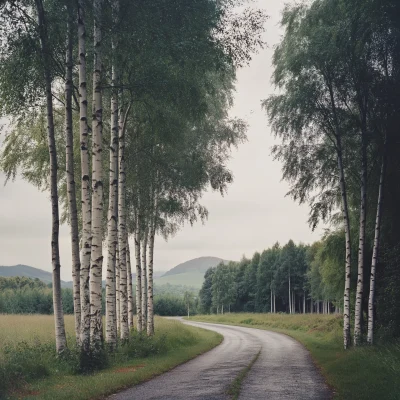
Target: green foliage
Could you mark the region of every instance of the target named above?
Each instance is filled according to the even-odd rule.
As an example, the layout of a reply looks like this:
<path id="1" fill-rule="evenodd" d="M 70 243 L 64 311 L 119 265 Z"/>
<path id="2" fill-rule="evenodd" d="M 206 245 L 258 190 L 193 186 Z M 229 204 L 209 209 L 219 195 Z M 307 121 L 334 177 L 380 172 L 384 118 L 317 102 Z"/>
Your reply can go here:
<path id="1" fill-rule="evenodd" d="M 46 286 L 41 280 L 22 277 L 10 277 L 8 278 L 0 277 L 0 313 L 9 314 L 53 314 L 53 308 L 52 289 Z M 62 297 L 64 314 L 73 314 L 73 298 L 72 289 L 62 289 Z"/>

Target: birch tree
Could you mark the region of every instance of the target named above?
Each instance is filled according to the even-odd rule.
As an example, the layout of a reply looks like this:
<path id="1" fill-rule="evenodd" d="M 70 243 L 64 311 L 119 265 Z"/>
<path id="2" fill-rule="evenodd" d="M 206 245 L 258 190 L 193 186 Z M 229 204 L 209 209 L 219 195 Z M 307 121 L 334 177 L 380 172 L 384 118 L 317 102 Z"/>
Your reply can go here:
<path id="1" fill-rule="evenodd" d="M 65 62 L 66 66 L 65 87 L 65 125 L 66 147 L 66 160 L 67 188 L 69 208 L 71 236 L 73 289 L 75 326 L 75 334 L 78 343 L 80 342 L 81 326 L 80 278 L 80 258 L 78 218 L 75 183 L 74 160 L 73 118 L 72 109 L 73 79 L 73 31 L 74 25 L 73 10 L 68 4 L 67 6 L 68 19 L 67 24 L 66 47 L 66 58 Z"/>
<path id="2" fill-rule="evenodd" d="M 57 177 L 57 158 L 54 127 L 52 80 L 50 68 L 51 63 L 49 59 L 50 51 L 48 44 L 48 38 L 46 16 L 42 0 L 35 0 L 38 19 L 38 26 L 40 42 L 46 92 L 48 146 L 50 158 L 51 205 L 52 211 L 52 223 L 51 246 L 53 277 L 52 283 L 53 285 L 53 303 L 55 324 L 56 344 L 56 349 L 59 354 L 63 352 L 67 347 L 61 296 L 60 258 L 59 249 L 59 213 L 58 200 Z"/>
<path id="3" fill-rule="evenodd" d="M 89 353 L 90 337 L 90 292 L 89 288 L 90 264 L 92 237 L 91 226 L 91 202 L 90 175 L 89 170 L 90 166 L 89 161 L 89 132 L 87 112 L 88 102 L 87 98 L 86 55 L 86 36 L 85 13 L 85 5 L 83 0 L 78 0 L 78 35 L 79 69 L 80 129 L 81 173 L 82 222 L 81 266 L 80 277 L 81 315 L 81 335 L 80 340 L 83 352 Z"/>
<path id="4" fill-rule="evenodd" d="M 116 290 L 120 290 L 119 282 L 116 288 L 116 270 L 115 266 L 116 258 L 116 250 L 118 243 L 118 175 L 119 166 L 118 164 L 119 156 L 119 126 L 118 103 L 118 94 L 117 85 L 119 80 L 118 75 L 117 58 L 116 54 L 118 50 L 115 30 L 117 29 L 119 17 L 119 1 L 115 0 L 112 4 L 113 22 L 112 51 L 112 87 L 113 85 L 111 100 L 111 134 L 110 145 L 109 190 L 108 223 L 107 229 L 108 235 L 108 252 L 107 269 L 106 292 L 106 340 L 111 348 L 115 348 L 117 337 L 117 327 L 115 326 L 117 307 Z"/>
<path id="5" fill-rule="evenodd" d="M 92 127 L 93 131 L 92 154 L 92 237 L 90 267 L 90 340 L 91 346 L 94 352 L 99 352 L 102 343 L 102 315 L 101 311 L 102 287 L 102 266 L 103 262 L 102 247 L 103 231 L 102 227 L 103 205 L 103 199 L 102 140 L 102 88 L 101 84 L 102 62 L 102 8 L 103 4 L 102 0 L 93 0 L 94 20 L 94 55 L 93 78 L 93 114 Z"/>

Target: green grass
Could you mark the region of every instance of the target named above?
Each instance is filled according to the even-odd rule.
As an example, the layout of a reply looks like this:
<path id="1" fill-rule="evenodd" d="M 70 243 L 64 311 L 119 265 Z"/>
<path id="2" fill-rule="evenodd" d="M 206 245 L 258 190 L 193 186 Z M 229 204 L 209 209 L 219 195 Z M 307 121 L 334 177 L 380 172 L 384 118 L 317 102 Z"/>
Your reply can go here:
<path id="1" fill-rule="evenodd" d="M 98 399 L 151 378 L 211 349 L 221 342 L 222 337 L 217 333 L 184 325 L 178 321 L 156 318 L 156 335 L 152 338 L 134 334 L 129 345 L 120 348 L 119 352 L 108 359 L 110 367 L 90 375 L 78 375 L 73 367 L 74 353 L 68 360 L 57 360 L 54 354 L 54 344 L 50 327 L 51 316 L 28 317 L 29 324 L 21 324 L 24 320 L 19 316 L 0 316 L 1 335 L 0 343 L 4 344 L 0 349 L 0 398 L 2 397 L 1 388 L 3 382 L 3 396 L 12 399 L 39 399 L 75 400 Z M 74 324 L 66 318 L 69 334 Z M 4 389 L 5 380 L 8 379 L 7 393 Z M 9 323 L 8 327 L 4 325 L 5 320 Z"/>
<path id="2" fill-rule="evenodd" d="M 239 396 L 242 384 L 249 371 L 250 371 L 252 367 L 259 357 L 261 352 L 261 349 L 251 361 L 248 366 L 245 367 L 234 380 L 229 387 L 227 392 L 229 396 L 230 396 L 232 400 L 237 400 Z"/>
<path id="3" fill-rule="evenodd" d="M 194 287 L 200 289 L 204 280 L 204 273 L 197 271 L 193 271 L 191 272 L 187 272 L 176 274 L 164 276 L 155 279 L 155 285 L 162 285 L 168 283 L 172 285 L 181 285 Z"/>
<path id="4" fill-rule="evenodd" d="M 298 340 L 309 350 L 315 362 L 325 377 L 327 382 L 335 391 L 335 399 L 339 400 L 400 400 L 400 342 L 380 343 L 374 346 L 365 346 L 344 351 L 342 343 L 342 317 L 333 315 L 317 315 L 253 314 L 243 313 L 241 314 L 209 315 L 191 317 L 191 320 L 237 325 L 269 330 L 286 334 Z"/>

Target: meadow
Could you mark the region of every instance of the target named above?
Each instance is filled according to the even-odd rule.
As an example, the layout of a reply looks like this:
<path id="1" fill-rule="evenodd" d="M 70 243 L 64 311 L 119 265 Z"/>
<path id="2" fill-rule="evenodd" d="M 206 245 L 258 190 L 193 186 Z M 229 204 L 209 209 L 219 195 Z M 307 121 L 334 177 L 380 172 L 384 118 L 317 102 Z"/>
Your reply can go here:
<path id="1" fill-rule="evenodd" d="M 45 315 L 0 315 L 0 399 L 30 399 L 85 400 L 101 398 L 126 387 L 134 385 L 166 371 L 212 348 L 221 342 L 222 337 L 214 332 L 183 325 L 178 321 L 156 318 L 156 334 L 151 338 L 133 332 L 128 345 L 119 346 L 117 353 L 107 355 L 101 360 L 102 364 L 97 372 L 83 374 L 79 369 L 79 353 L 74 346 L 74 325 L 73 316 L 65 316 L 66 329 L 69 340 L 69 350 L 63 357 L 57 358 L 55 354 L 53 317 Z"/>
<path id="2" fill-rule="evenodd" d="M 342 337 L 342 316 L 336 315 L 308 314 L 303 315 L 233 313 L 221 315 L 200 315 L 189 318 L 192 320 L 235 325 L 270 330 L 286 334 L 301 342 L 310 352 L 314 361 L 325 377 L 328 385 L 332 387 L 335 394 L 333 399 L 340 400 L 400 400 L 400 341 L 384 337 L 379 338 L 375 346 L 366 345 L 344 351 Z"/>

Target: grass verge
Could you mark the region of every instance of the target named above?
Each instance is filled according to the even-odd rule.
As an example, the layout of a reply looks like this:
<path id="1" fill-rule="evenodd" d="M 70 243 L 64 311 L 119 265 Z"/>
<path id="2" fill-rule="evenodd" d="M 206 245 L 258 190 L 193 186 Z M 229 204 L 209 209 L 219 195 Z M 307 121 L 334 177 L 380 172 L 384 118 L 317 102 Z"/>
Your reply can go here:
<path id="1" fill-rule="evenodd" d="M 261 349 L 251 361 L 249 365 L 244 368 L 234 380 L 230 386 L 227 391 L 227 393 L 231 398 L 233 400 L 237 400 L 239 396 L 241 388 L 242 383 L 245 378 L 252 367 L 259 357 L 261 351 Z"/>
<path id="2" fill-rule="evenodd" d="M 184 325 L 178 321 L 156 318 L 156 334 L 152 339 L 134 333 L 128 346 L 121 346 L 118 352 L 109 356 L 108 363 L 110 367 L 89 375 L 78 375 L 74 369 L 74 357 L 67 360 L 58 360 L 54 355 L 54 343 L 44 341 L 48 334 L 43 331 L 40 337 L 41 341 L 37 338 L 24 334 L 25 341 L 21 342 L 21 334 L 16 334 L 13 339 L 9 336 L 4 348 L 0 348 L 0 380 L 8 383 L 0 393 L 0 398 L 15 399 L 54 400 L 78 400 L 101 399 L 120 390 L 137 384 L 169 370 L 209 350 L 219 344 L 222 340 L 222 336 L 214 332 Z M 8 320 L 13 317 L 7 316 Z"/>
<path id="3" fill-rule="evenodd" d="M 270 330 L 286 334 L 301 342 L 310 352 L 315 362 L 325 377 L 327 382 L 334 390 L 336 400 L 396 400 L 400 399 L 400 341 L 381 342 L 373 346 L 363 346 L 344 351 L 342 345 L 342 317 L 333 315 L 312 315 L 258 314 L 242 313 L 240 314 L 210 315 L 190 317 L 191 320 L 251 327 L 261 329 Z"/>

